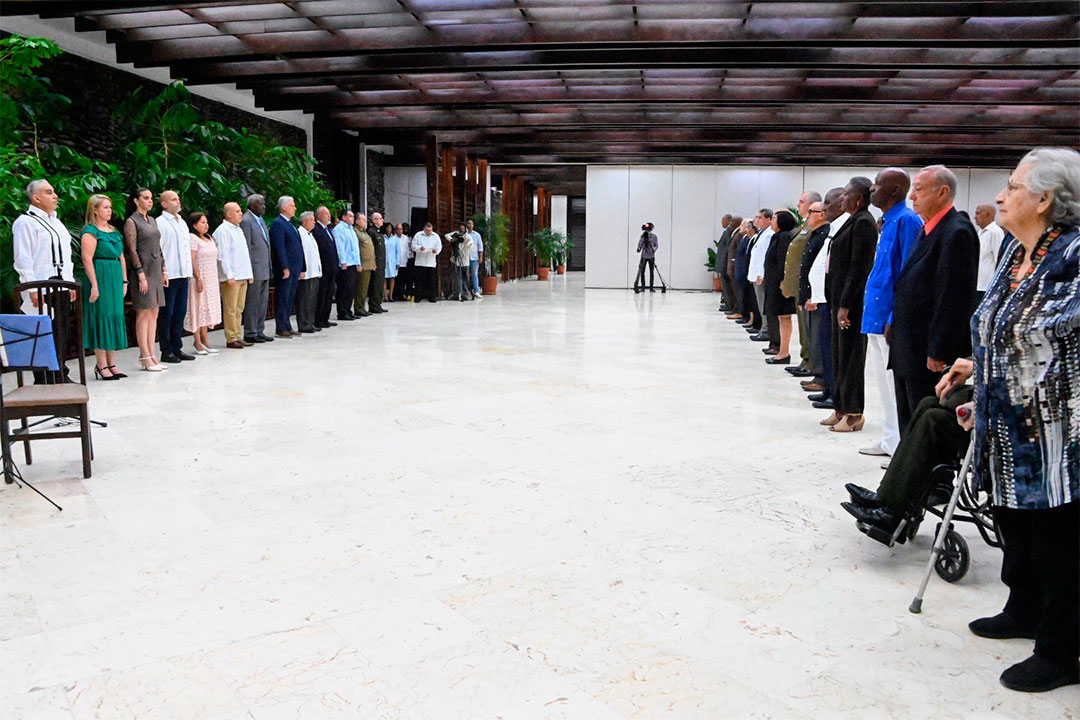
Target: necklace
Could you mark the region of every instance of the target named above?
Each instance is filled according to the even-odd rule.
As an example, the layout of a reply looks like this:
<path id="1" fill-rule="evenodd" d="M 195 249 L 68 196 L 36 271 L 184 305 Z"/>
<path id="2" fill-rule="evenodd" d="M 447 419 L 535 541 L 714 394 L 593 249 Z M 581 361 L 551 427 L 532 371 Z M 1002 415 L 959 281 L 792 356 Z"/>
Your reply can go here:
<path id="1" fill-rule="evenodd" d="M 1044 233 L 1036 245 L 1031 255 L 1031 262 L 1023 278 L 1019 277 L 1019 272 L 1024 254 L 1021 247 L 1014 257 L 1009 270 L 1010 289 L 1015 290 L 1023 280 L 1032 275 L 1047 253 L 1050 246 L 1061 233 L 1060 229 L 1053 227 Z"/>

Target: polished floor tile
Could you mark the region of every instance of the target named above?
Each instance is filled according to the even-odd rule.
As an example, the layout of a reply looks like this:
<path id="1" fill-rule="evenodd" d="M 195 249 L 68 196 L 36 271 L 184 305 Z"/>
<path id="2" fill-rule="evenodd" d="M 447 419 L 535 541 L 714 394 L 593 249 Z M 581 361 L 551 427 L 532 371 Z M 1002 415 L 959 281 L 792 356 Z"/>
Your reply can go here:
<path id="1" fill-rule="evenodd" d="M 137 352 L 124 352 L 119 363 L 132 377 L 117 383 L 91 382 L 92 415 L 110 426 L 95 431 L 94 477 L 82 481 L 76 443 L 41 444 L 25 476 L 65 507 L 59 514 L 26 489 L 0 488 L 0 718 L 399 718 L 411 720 L 689 718 L 1072 718 L 1080 705 L 1076 687 L 1034 697 L 1010 693 L 996 682 L 1002 668 L 1028 655 L 1030 643 L 975 639 L 965 623 L 1002 605 L 998 553 L 971 536 L 972 570 L 955 586 L 933 577 L 922 616 L 907 613 L 930 548 L 930 522 L 914 543 L 891 550 L 864 538 L 839 506 L 847 480 L 875 487 L 881 460 L 857 454 L 880 430 L 874 393 L 870 393 L 865 432 L 842 436 L 822 430 L 793 377 L 763 363 L 760 347 L 718 312 L 713 294 L 584 290 L 582 275 L 500 285 L 499 294 L 474 303 L 389 304 L 390 313 L 296 339 L 200 358 L 157 375 L 136 372 Z"/>

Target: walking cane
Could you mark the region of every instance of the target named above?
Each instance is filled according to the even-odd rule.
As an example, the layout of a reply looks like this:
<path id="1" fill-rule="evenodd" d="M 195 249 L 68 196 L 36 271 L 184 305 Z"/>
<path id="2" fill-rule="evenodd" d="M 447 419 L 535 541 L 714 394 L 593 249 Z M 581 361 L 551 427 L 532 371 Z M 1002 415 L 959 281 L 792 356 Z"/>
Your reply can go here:
<path id="1" fill-rule="evenodd" d="M 921 613 L 923 597 L 938 559 L 942 555 L 945 538 L 950 529 L 951 522 L 969 471 L 975 444 L 972 438 L 967 450 L 949 503 L 942 518 L 929 559 L 924 577 L 917 593 L 909 607 L 909 611 L 914 614 Z M 957 408 L 957 414 L 959 418 L 966 419 L 968 412 L 967 408 Z"/>

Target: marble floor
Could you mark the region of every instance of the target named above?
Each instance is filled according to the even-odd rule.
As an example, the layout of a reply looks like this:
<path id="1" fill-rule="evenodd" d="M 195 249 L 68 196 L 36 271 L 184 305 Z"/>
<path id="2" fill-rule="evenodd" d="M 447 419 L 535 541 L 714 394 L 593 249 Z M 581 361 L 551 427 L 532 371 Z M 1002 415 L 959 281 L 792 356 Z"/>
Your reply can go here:
<path id="1" fill-rule="evenodd" d="M 581 275 L 501 285 L 498 296 L 470 304 L 390 305 L 390 313 L 311 336 L 213 356 L 158 375 L 133 372 L 125 382 L 91 384 L 93 416 L 110 424 L 95 432 L 94 478 L 81 480 L 77 443 L 38 444 L 38 460 L 23 473 L 65 508 L 59 515 L 28 490 L 0 485 L 0 718 L 177 718 L 566 719 L 673 718 L 1073 718 L 1080 704 L 1076 687 L 1036 697 L 1012 693 L 998 685 L 1000 669 L 1029 655 L 1029 642 L 980 640 L 966 630 L 967 621 L 1002 605 L 997 553 L 974 539 L 972 570 L 955 586 L 933 577 L 922 616 L 907 613 L 931 543 L 926 529 L 913 544 L 890 550 L 861 536 L 840 506 L 846 479 L 876 486 L 879 461 L 856 454 L 880 429 L 872 397 L 866 432 L 844 436 L 823 431 L 795 381 L 763 362 L 759 346 L 717 312 L 714 294 L 585 290 Z M 120 363 L 131 372 L 138 356 L 130 350 Z"/>

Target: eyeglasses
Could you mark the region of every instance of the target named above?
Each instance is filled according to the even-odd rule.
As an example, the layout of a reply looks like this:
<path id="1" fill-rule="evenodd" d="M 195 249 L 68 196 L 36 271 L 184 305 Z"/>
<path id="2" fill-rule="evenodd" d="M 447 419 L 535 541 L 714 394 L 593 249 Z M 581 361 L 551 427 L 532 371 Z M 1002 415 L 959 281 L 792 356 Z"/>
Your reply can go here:
<path id="1" fill-rule="evenodd" d="M 808 211 L 808 214 L 812 214 L 819 213 L 823 214 L 826 211 L 822 210 L 812 210 L 812 209 Z"/>

